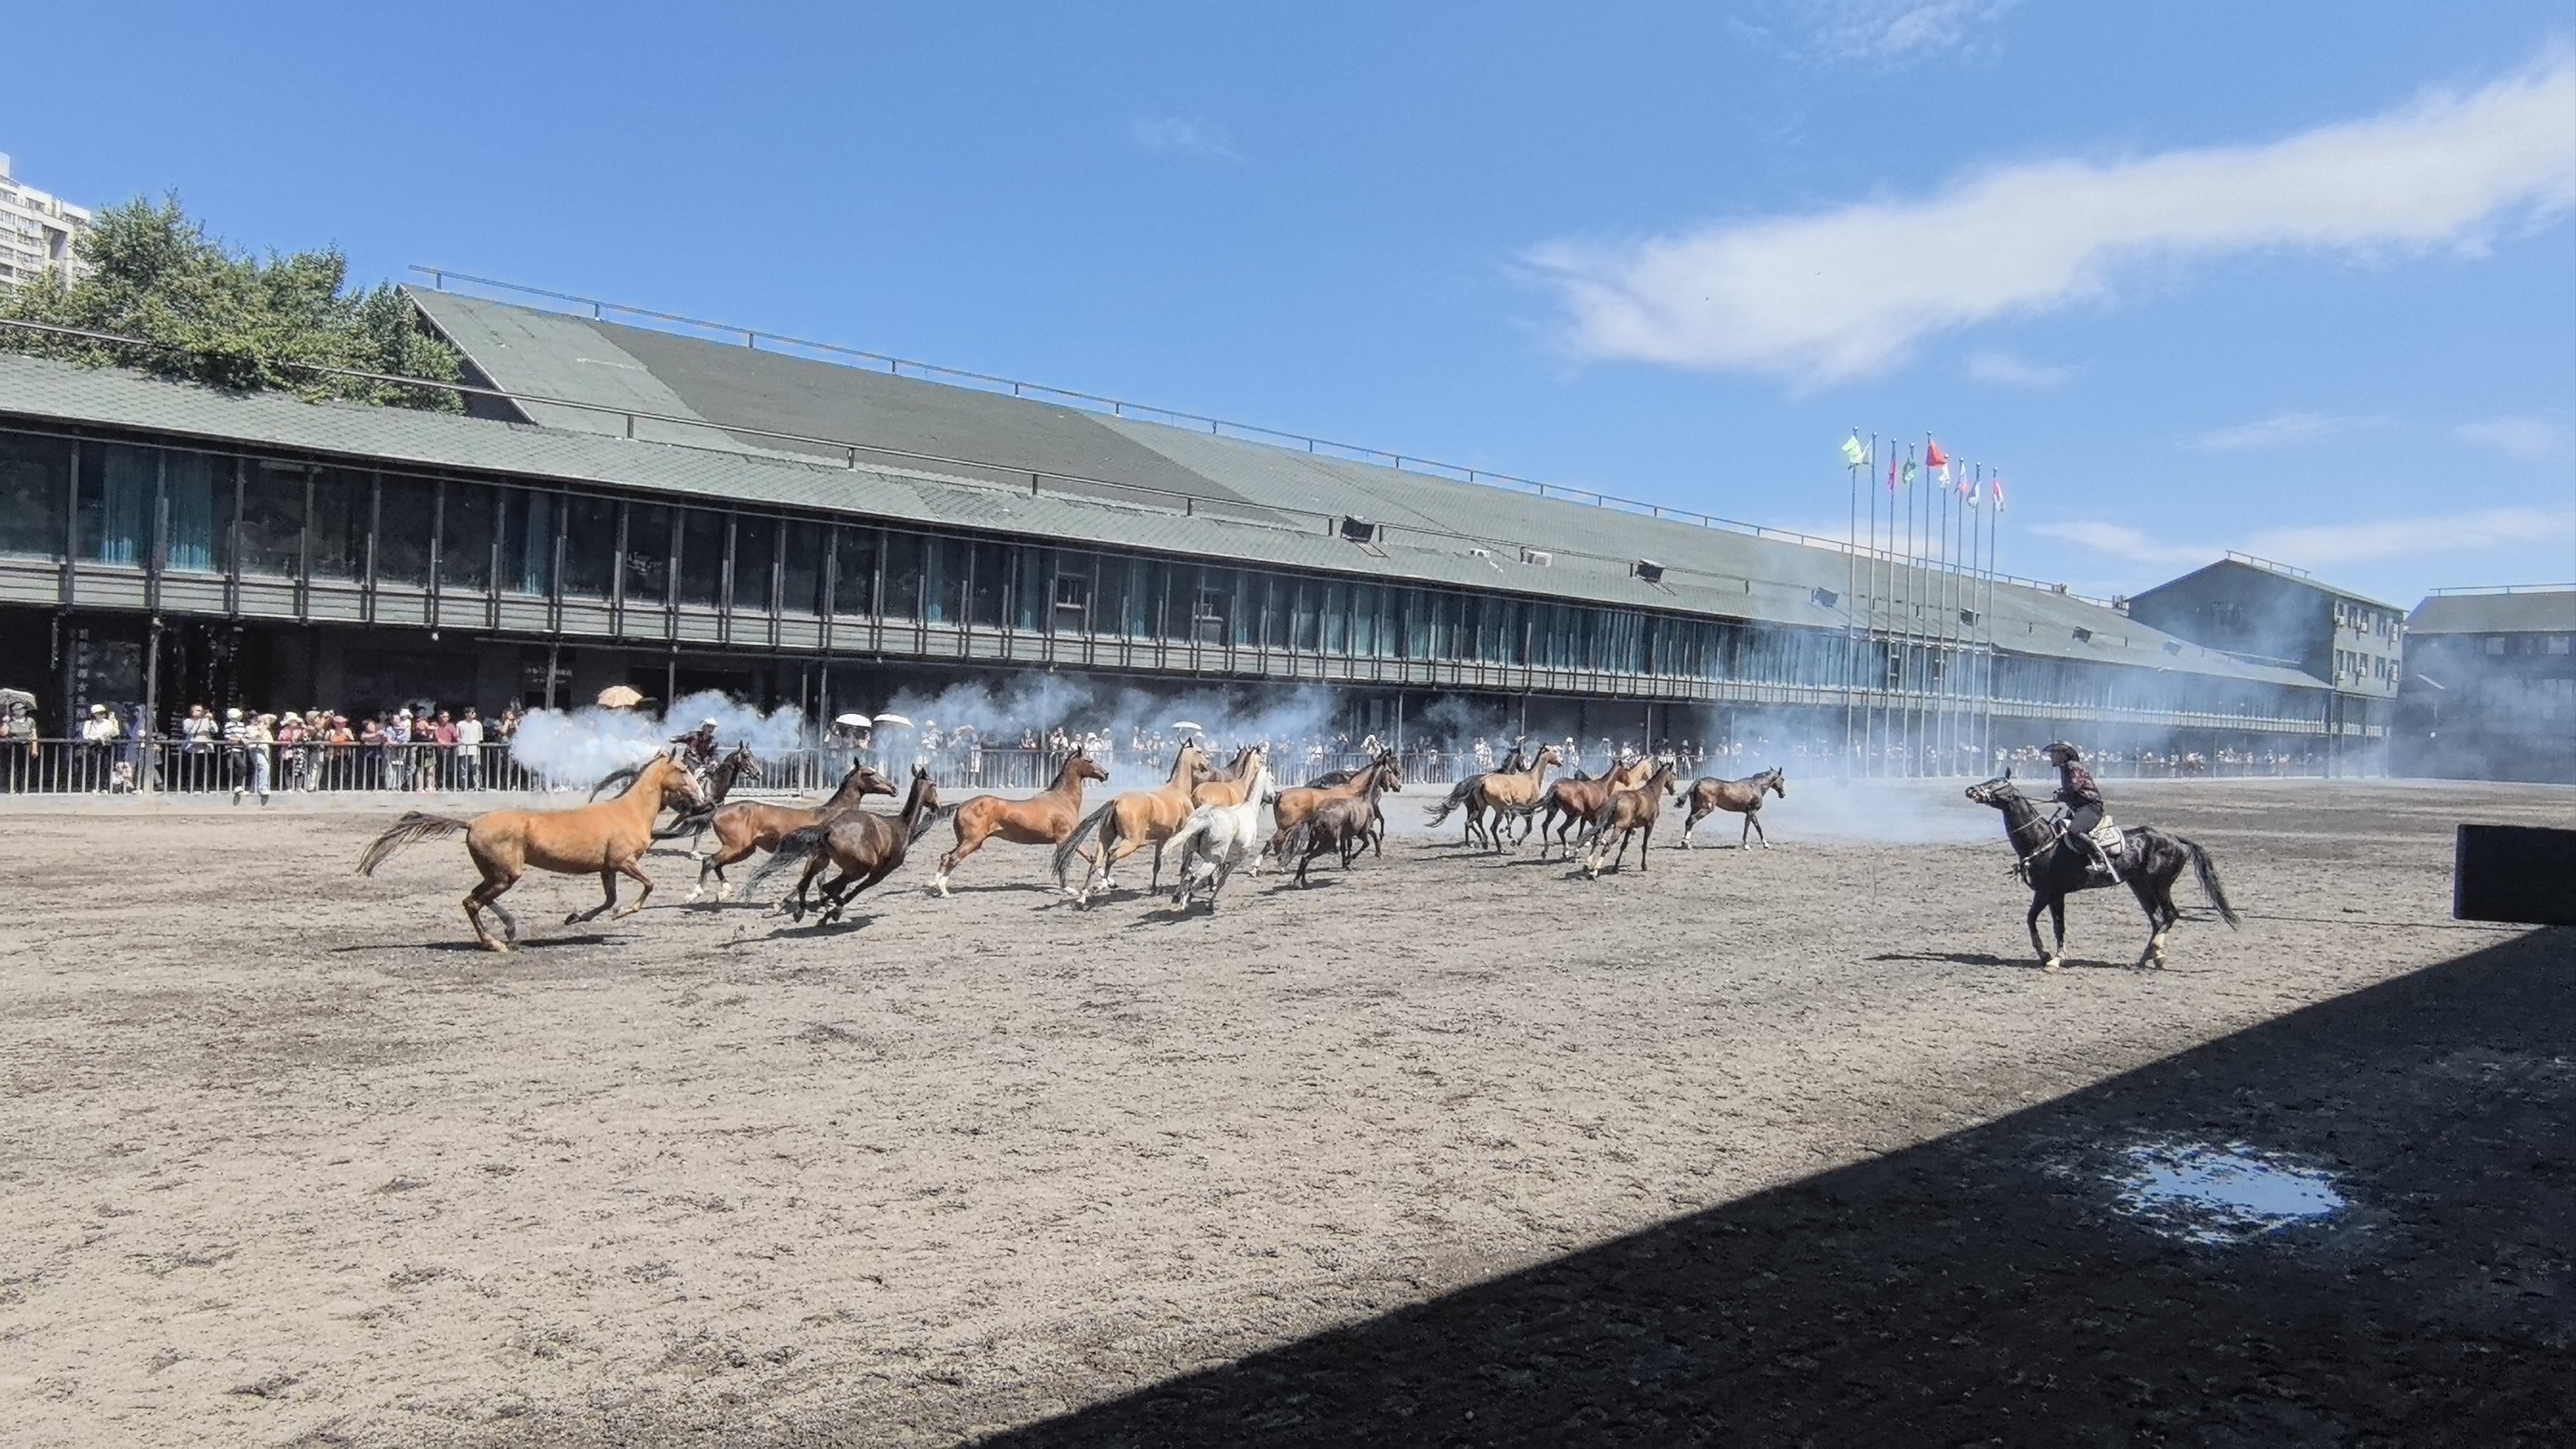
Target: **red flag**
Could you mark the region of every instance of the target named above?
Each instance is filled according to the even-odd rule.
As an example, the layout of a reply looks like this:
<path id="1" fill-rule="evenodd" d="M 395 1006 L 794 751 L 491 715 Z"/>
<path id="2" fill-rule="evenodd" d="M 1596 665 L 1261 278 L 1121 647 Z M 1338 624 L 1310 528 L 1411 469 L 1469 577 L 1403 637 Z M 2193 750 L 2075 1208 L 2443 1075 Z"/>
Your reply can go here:
<path id="1" fill-rule="evenodd" d="M 2005 491 L 2002 477 L 1999 472 L 1991 480 L 1990 484 L 1991 494 L 1998 512 L 2004 511 L 2005 505 Z"/>
<path id="2" fill-rule="evenodd" d="M 1927 451 L 1925 461 L 1927 467 L 1937 468 L 1946 465 L 1949 460 L 1939 448 L 1937 442 L 1927 437 Z"/>
<path id="3" fill-rule="evenodd" d="M 1892 495 L 1897 490 L 1898 482 L 1898 462 L 1891 443 L 1890 456 L 1887 477 L 1887 486 Z"/>

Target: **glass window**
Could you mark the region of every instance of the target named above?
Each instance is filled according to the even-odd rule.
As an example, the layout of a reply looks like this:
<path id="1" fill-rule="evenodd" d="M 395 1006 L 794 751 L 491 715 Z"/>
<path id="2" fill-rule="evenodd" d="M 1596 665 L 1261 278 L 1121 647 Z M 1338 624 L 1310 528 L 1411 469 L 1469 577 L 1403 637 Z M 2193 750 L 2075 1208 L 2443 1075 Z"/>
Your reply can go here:
<path id="1" fill-rule="evenodd" d="M 1389 589 L 1402 612 L 1403 632 L 1403 658 L 1422 659 L 1430 657 L 1432 632 L 1429 605 L 1434 601 L 1417 589 Z"/>
<path id="2" fill-rule="evenodd" d="M 308 541 L 309 566 L 313 578 L 363 582 L 366 563 L 366 548 L 374 507 L 374 479 L 367 472 L 326 467 L 315 470 Z"/>
<path id="3" fill-rule="evenodd" d="M 714 607 L 722 601 L 726 555 L 727 515 L 715 511 L 693 508 L 680 510 L 681 522 L 678 568 L 681 603 Z"/>
<path id="4" fill-rule="evenodd" d="M 982 627 L 999 628 L 1004 624 L 1006 595 L 1011 569 L 1010 547 L 999 543 L 979 542 L 970 546 L 971 570 L 971 623 Z"/>
<path id="5" fill-rule="evenodd" d="M 167 542 L 165 566 L 176 571 L 222 572 L 229 568 L 229 546 L 234 508 L 234 481 L 231 461 L 204 454 L 174 451 L 165 455 L 164 490 Z"/>
<path id="6" fill-rule="evenodd" d="M 560 495 L 532 490 L 508 489 L 501 493 L 501 536 L 502 556 L 500 586 L 504 592 L 542 597 L 552 592 Z"/>
<path id="7" fill-rule="evenodd" d="M 923 618 L 923 601 L 926 541 L 918 535 L 891 532 L 885 535 L 883 573 L 883 612 L 886 617 L 913 619 Z"/>
<path id="8" fill-rule="evenodd" d="M 768 613 L 772 606 L 773 570 L 776 556 L 778 520 L 754 515 L 736 515 L 735 522 L 732 592 L 733 607 L 738 612 Z"/>
<path id="9" fill-rule="evenodd" d="M 70 480 L 71 445 L 69 441 L 0 433 L 0 553 L 59 558 L 65 546 L 66 506 Z"/>
<path id="10" fill-rule="evenodd" d="M 1321 648 L 1319 609 L 1324 586 L 1320 582 L 1302 581 L 1294 584 L 1292 646 L 1300 651 L 1313 652 Z"/>
<path id="11" fill-rule="evenodd" d="M 1261 573 L 1246 573 L 1238 626 L 1238 643 L 1251 642 L 1249 636 L 1257 634 L 1259 643 L 1266 649 L 1284 649 L 1288 647 L 1289 619 L 1292 610 L 1295 585 L 1293 580 Z"/>
<path id="12" fill-rule="evenodd" d="M 1095 583 L 1093 573 L 1096 563 L 1092 555 L 1061 552 L 1057 554 L 1052 586 L 1050 620 L 1049 627 L 1058 634 L 1090 633 Z"/>
<path id="13" fill-rule="evenodd" d="M 376 542 L 377 582 L 420 586 L 428 583 L 430 543 L 436 528 L 436 485 L 415 479 L 386 477 L 380 482 Z"/>
<path id="14" fill-rule="evenodd" d="M 876 529 L 843 525 L 835 530 L 834 550 L 833 611 L 844 616 L 866 616 L 874 612 L 880 535 Z M 902 614 L 909 617 L 908 607 Z"/>
<path id="15" fill-rule="evenodd" d="M 440 584 L 446 589 L 473 592 L 488 592 L 491 582 L 495 503 L 493 490 L 487 486 L 450 481 L 444 485 L 439 562 Z"/>
<path id="16" fill-rule="evenodd" d="M 932 538 L 923 541 L 922 558 L 921 617 L 926 623 L 953 624 L 963 617 L 963 591 L 967 562 L 967 546 L 963 541 Z"/>
<path id="17" fill-rule="evenodd" d="M 628 603 L 662 607 L 670 601 L 672 580 L 673 511 L 665 505 L 631 504 L 627 506 L 623 581 L 624 599 Z"/>
<path id="18" fill-rule="evenodd" d="M 1351 586 L 1351 635 L 1350 651 L 1354 656 L 1369 657 L 1377 654 L 1377 619 L 1379 587 L 1374 585 L 1359 584 Z"/>
<path id="19" fill-rule="evenodd" d="M 1202 567 L 1197 572 L 1194 600 L 1190 612 L 1190 638 L 1203 645 L 1223 645 L 1228 637 L 1228 616 L 1233 603 L 1233 579 L 1231 570 Z"/>
<path id="20" fill-rule="evenodd" d="M 1013 588 L 1013 625 L 1017 630 L 1032 631 L 1042 629 L 1053 612 L 1048 569 L 1051 550 L 1025 545 L 1015 548 L 1018 562 Z"/>
<path id="21" fill-rule="evenodd" d="M 1323 650 L 1329 654 L 1343 654 L 1350 650 L 1350 634 L 1351 588 L 1347 583 L 1335 582 L 1326 586 L 1323 608 Z"/>
<path id="22" fill-rule="evenodd" d="M 825 612 L 824 585 L 824 553 L 832 534 L 830 526 L 801 518 L 782 522 L 781 612 L 802 617 L 817 617 Z"/>
<path id="23" fill-rule="evenodd" d="M 152 522 L 158 500 L 160 455 L 156 450 L 92 442 L 82 448 L 76 518 L 79 558 L 108 564 L 141 565 L 150 560 Z"/>
<path id="24" fill-rule="evenodd" d="M 574 493 L 566 496 L 558 503 L 562 517 L 563 555 L 561 587 L 566 597 L 602 600 L 609 598 L 617 569 L 619 503 L 612 499 Z"/>
<path id="25" fill-rule="evenodd" d="M 1165 566 L 1156 561 L 1136 559 L 1128 562 L 1124 599 L 1124 634 L 1133 639 L 1152 638 L 1159 632 L 1164 609 Z"/>
<path id="26" fill-rule="evenodd" d="M 239 538 L 243 573 L 286 578 L 300 577 L 307 476 L 304 466 L 261 462 L 246 466 L 242 487 L 242 511 Z"/>

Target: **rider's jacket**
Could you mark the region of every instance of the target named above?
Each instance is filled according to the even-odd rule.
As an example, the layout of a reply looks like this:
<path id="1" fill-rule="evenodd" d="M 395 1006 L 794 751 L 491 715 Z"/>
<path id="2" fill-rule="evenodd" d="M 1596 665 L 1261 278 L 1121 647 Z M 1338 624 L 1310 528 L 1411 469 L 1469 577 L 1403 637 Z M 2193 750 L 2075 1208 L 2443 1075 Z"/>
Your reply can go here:
<path id="1" fill-rule="evenodd" d="M 2061 785 L 2054 798 L 2071 810 L 2091 806 L 2102 809 L 2105 803 L 2093 776 L 2080 762 L 2070 761 L 2061 766 Z"/>

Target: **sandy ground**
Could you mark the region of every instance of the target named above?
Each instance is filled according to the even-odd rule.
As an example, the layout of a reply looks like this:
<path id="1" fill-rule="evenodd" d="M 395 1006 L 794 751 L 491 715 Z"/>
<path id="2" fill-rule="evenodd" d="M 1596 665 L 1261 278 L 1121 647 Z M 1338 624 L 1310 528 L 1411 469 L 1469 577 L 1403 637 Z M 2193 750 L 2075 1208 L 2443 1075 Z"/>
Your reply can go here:
<path id="1" fill-rule="evenodd" d="M 2054 1442 L 2562 1442 L 2569 1429 L 2576 937 L 2449 922 L 2449 826 L 2462 819 L 2576 825 L 2576 791 L 2270 782 L 2129 787 L 2120 813 L 2203 841 L 2249 921 L 2235 933 L 2195 910 L 2162 973 L 2127 970 L 2142 936 L 2125 894 L 2078 898 L 2070 970 L 2032 970 L 1995 820 L 1938 786 L 1906 795 L 1911 845 L 1817 838 L 1804 822 L 1881 813 L 1827 785 L 1770 804 L 1774 852 L 1674 851 L 1600 881 L 1415 835 L 1305 893 L 1239 880 L 1220 914 L 1173 919 L 1133 898 L 1082 914 L 1049 904 L 1038 851 L 989 848 L 944 902 L 921 894 L 928 848 L 841 929 L 792 929 L 749 908 L 682 910 L 687 862 L 657 855 L 654 908 L 612 925 L 540 926 L 596 899 L 593 882 L 534 878 L 512 897 L 538 940 L 506 959 L 465 949 L 462 846 L 428 843 L 363 880 L 349 866 L 388 806 L 10 808 L 0 866 L 0 1443 L 934 1443 L 1012 1431 L 1044 1443 L 2012 1438 L 2043 1423 Z M 2329 1225 L 2222 1250 L 2166 1241 L 2118 1214 L 2096 1162 L 2113 1132 L 2181 1133 L 2311 1154 L 2340 1172 L 2354 1209 Z M 2318 1316 L 2205 1343 L 2235 1311 Z"/>

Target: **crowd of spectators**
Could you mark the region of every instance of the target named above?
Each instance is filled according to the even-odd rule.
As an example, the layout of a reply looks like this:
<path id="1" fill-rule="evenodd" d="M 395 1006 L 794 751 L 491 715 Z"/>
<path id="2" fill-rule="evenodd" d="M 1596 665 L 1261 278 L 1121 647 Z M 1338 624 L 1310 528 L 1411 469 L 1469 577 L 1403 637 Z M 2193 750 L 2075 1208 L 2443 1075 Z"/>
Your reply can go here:
<path id="1" fill-rule="evenodd" d="M 10 702 L 0 741 L 0 788 L 26 788 L 27 781 L 43 781 L 52 788 L 120 792 L 147 789 L 230 793 L 237 804 L 253 795 L 265 804 L 275 792 L 362 789 L 411 791 L 470 790 L 511 783 L 507 749 L 521 718 L 515 703 L 489 721 L 474 707 L 406 706 L 352 718 L 326 709 L 262 711 L 191 704 L 160 732 L 149 731 L 140 705 L 103 703 L 89 704 L 71 742 L 44 742 L 37 732 L 33 705 L 19 692 Z M 49 761 L 47 749 L 64 756 Z"/>

